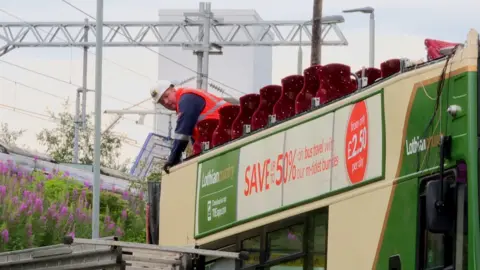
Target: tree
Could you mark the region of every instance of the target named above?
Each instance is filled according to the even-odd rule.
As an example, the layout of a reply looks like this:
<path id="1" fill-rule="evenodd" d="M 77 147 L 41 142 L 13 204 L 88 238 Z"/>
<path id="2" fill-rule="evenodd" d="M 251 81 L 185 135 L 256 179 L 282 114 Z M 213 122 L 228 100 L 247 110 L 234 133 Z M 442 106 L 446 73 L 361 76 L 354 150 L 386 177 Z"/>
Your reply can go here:
<path id="1" fill-rule="evenodd" d="M 160 160 L 162 161 L 155 162 L 152 167 L 153 167 L 150 171 L 146 179 L 147 182 L 161 182 L 163 172 L 162 168 L 165 162 L 166 161 Z"/>
<path id="2" fill-rule="evenodd" d="M 8 145 L 15 146 L 17 145 L 17 140 L 24 134 L 26 130 L 22 129 L 18 130 L 10 130 L 9 125 L 6 123 L 1 123 L 0 132 L 0 143 Z"/>
<path id="3" fill-rule="evenodd" d="M 74 121 L 74 115 L 68 111 L 69 105 L 68 100 L 64 104 L 64 111 L 58 114 L 48 111 L 51 117 L 56 120 L 57 126 L 53 129 L 43 129 L 37 136 L 38 141 L 47 148 L 47 152 L 56 162 L 69 163 L 73 161 L 73 152 L 74 132 L 75 128 Z M 103 132 L 101 139 L 101 166 L 126 172 L 129 161 L 119 162 L 120 151 L 122 146 L 123 140 L 122 138 L 110 132 Z M 80 127 L 79 134 L 79 163 L 84 164 L 93 164 L 94 150 L 94 125 L 91 120 L 93 114 L 87 114 L 85 128 Z"/>
<path id="4" fill-rule="evenodd" d="M 163 159 L 154 159 L 151 163 L 147 163 L 144 161 L 140 161 L 138 165 L 138 168 L 143 171 L 148 165 L 148 171 L 145 176 L 146 177 L 140 177 L 142 181 L 147 182 L 161 182 L 161 180 L 163 172 L 163 166 L 167 160 Z"/>

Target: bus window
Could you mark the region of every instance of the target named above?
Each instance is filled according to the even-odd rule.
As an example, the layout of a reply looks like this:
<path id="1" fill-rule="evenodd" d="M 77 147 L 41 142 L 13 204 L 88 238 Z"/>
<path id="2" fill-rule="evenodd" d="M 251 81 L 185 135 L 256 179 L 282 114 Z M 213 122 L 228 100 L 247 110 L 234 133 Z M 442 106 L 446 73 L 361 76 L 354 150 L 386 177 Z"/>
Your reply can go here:
<path id="1" fill-rule="evenodd" d="M 312 267 L 313 270 L 322 270 L 326 269 L 326 264 L 327 242 L 327 233 L 328 217 L 328 213 L 323 212 L 315 215 L 314 219 L 313 242 L 313 248 L 311 256 L 313 258 Z"/>
<path id="2" fill-rule="evenodd" d="M 423 270 L 432 269 L 442 269 L 445 267 L 453 265 L 453 253 L 454 235 L 453 226 L 449 226 L 454 215 L 450 215 L 450 220 L 445 218 L 445 215 L 434 217 L 436 209 L 432 206 L 439 197 L 440 192 L 432 192 L 440 188 L 438 177 L 437 178 L 427 179 L 422 182 L 424 190 L 422 190 L 420 198 L 420 230 L 419 269 Z M 451 184 L 454 179 L 445 177 L 444 184 L 441 188 L 444 192 L 445 205 L 450 205 L 451 200 L 448 200 L 455 191 Z M 432 186 L 435 190 L 428 191 Z M 431 231 L 434 227 L 434 232 Z"/>
<path id="3" fill-rule="evenodd" d="M 448 235 L 440 234 L 436 234 L 426 231 L 426 239 L 425 237 L 426 245 L 426 249 L 425 268 L 427 269 L 439 267 L 446 265 L 445 261 L 445 246 L 451 246 L 451 237 Z M 451 261 L 448 262 L 447 265 L 451 264 Z"/>
<path id="4" fill-rule="evenodd" d="M 468 270 L 468 245 L 467 238 L 468 233 L 467 218 L 467 207 L 468 203 L 467 198 L 467 189 L 465 184 L 458 184 L 457 191 L 457 215 L 456 238 L 455 270 Z"/>
<path id="5" fill-rule="evenodd" d="M 289 218 L 289 219 L 265 225 L 248 232 L 244 236 L 240 235 L 237 240 L 241 250 L 250 251 L 250 259 L 240 264 L 240 269 L 245 270 L 326 270 L 328 208 L 324 208 Z"/>
<path id="6" fill-rule="evenodd" d="M 274 231 L 267 234 L 267 261 L 277 259 L 286 256 L 303 252 L 304 228 L 304 224 L 298 224 L 291 226 Z"/>
<path id="7" fill-rule="evenodd" d="M 257 236 L 243 240 L 241 245 L 242 247 L 241 249 L 249 252 L 249 259 L 245 261 L 243 261 L 243 267 L 249 266 L 256 265 L 260 263 L 261 238 L 260 236 Z"/>
<path id="8" fill-rule="evenodd" d="M 304 268 L 304 259 L 303 257 L 295 260 L 277 264 L 277 265 L 266 268 L 264 268 L 262 269 L 269 270 L 303 270 Z"/>
<path id="9" fill-rule="evenodd" d="M 430 270 L 443 269 L 447 267 L 454 267 L 455 270 L 468 270 L 467 266 L 466 223 L 467 222 L 466 207 L 467 202 L 466 197 L 466 185 L 455 181 L 455 176 L 451 173 L 445 177 L 445 183 L 444 187 L 446 204 L 451 206 L 452 214 L 448 216 L 453 221 L 452 226 L 443 224 L 433 230 L 429 229 L 427 213 L 428 209 L 425 187 L 429 180 L 425 180 L 423 187 L 420 193 L 419 224 L 419 233 L 418 270 Z M 443 227 L 444 230 L 434 231 Z M 431 216 L 429 221 L 432 222 Z M 436 181 L 434 179 L 429 181 Z"/>

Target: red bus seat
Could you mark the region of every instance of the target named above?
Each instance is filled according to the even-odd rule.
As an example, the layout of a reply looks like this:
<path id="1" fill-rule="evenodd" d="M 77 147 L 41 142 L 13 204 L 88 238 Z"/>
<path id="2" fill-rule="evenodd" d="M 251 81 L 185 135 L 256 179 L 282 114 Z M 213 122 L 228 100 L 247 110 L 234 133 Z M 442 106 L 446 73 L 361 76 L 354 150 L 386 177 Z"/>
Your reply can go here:
<path id="1" fill-rule="evenodd" d="M 380 69 L 376 68 L 368 68 L 366 69 L 365 70 L 364 75 L 367 79 L 367 85 L 364 86 L 364 87 L 372 84 L 378 79 L 382 77 L 382 73 Z M 359 77 L 357 78 L 361 79 L 362 73 L 362 69 L 354 73 Z"/>
<path id="2" fill-rule="evenodd" d="M 210 144 L 210 149 L 212 146 L 212 137 L 213 133 L 217 127 L 219 122 L 219 120 L 215 119 L 207 119 L 200 121 L 197 125 L 197 126 L 199 134 L 199 139 L 194 143 L 193 147 L 193 151 L 195 155 L 200 154 L 202 151 L 202 143 L 207 142 Z"/>
<path id="3" fill-rule="evenodd" d="M 299 93 L 296 98 L 295 105 L 295 113 L 298 114 L 306 111 L 310 109 L 311 107 L 312 98 L 315 97 L 320 85 L 319 70 L 322 67 L 319 65 L 314 65 L 304 70 L 304 84 L 302 89 Z"/>
<path id="4" fill-rule="evenodd" d="M 289 118 L 295 115 L 295 101 L 296 97 L 301 90 L 303 86 L 304 82 L 304 77 L 301 75 L 292 75 L 282 79 L 282 91 L 281 95 L 279 99 L 274 106 L 273 112 L 275 115 L 277 121 L 281 121 Z"/>
<path id="5" fill-rule="evenodd" d="M 350 94 L 355 91 L 357 87 L 351 78 L 352 75 L 349 66 L 341 64 L 334 64 L 336 63 L 323 66 L 319 71 L 320 83 L 320 87 L 317 92 L 316 96 L 320 98 L 320 103 L 325 104 Z"/>
<path id="6" fill-rule="evenodd" d="M 381 68 L 382 78 L 386 78 L 396 73 L 400 72 L 401 65 L 400 63 L 400 59 L 391 59 L 381 63 Z"/>
<path id="7" fill-rule="evenodd" d="M 268 116 L 273 114 L 273 108 L 276 103 L 281 96 L 282 88 L 280 85 L 269 85 L 260 89 L 260 103 L 257 109 L 252 116 L 251 127 L 252 131 L 265 127 L 268 123 Z"/>
<path id="8" fill-rule="evenodd" d="M 243 129 L 245 124 L 251 125 L 252 117 L 253 113 L 255 112 L 259 105 L 260 101 L 260 94 L 248 94 L 243 96 L 239 98 L 240 104 L 240 109 L 239 113 L 236 118 L 233 122 L 232 127 L 232 139 L 240 138 L 243 134 Z"/>
<path id="9" fill-rule="evenodd" d="M 219 111 L 220 117 L 218 125 L 214 132 L 212 136 L 212 143 L 213 147 L 215 147 L 226 143 L 231 140 L 231 127 L 234 120 L 238 114 L 240 110 L 240 105 L 229 105 L 222 107 Z"/>

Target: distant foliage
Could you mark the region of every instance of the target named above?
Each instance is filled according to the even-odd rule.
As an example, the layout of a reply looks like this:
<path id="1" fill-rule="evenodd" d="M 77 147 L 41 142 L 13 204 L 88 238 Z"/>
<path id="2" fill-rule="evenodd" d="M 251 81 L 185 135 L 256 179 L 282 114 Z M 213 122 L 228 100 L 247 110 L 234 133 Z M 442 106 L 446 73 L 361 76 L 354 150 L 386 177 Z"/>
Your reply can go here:
<path id="1" fill-rule="evenodd" d="M 13 146 L 16 146 L 19 138 L 22 137 L 26 130 L 22 129 L 18 130 L 12 130 L 10 129 L 8 124 L 6 123 L 1 123 L 0 126 L 0 144 L 5 144 Z"/>
<path id="2" fill-rule="evenodd" d="M 23 172 L 11 161 L 4 163 L 0 162 L 0 251 L 10 251 L 62 243 L 62 239 L 66 235 L 83 238 L 91 238 L 92 191 L 88 184 L 80 184 L 72 179 L 67 172 L 57 172 L 50 174 L 40 170 L 30 174 Z M 121 240 L 126 241 L 146 243 L 145 231 L 146 226 L 145 215 L 145 204 L 142 192 L 136 197 L 126 191 L 118 193 L 102 190 L 100 201 L 100 232 L 101 236 L 117 235 Z"/>
<path id="3" fill-rule="evenodd" d="M 50 116 L 58 122 L 57 126 L 53 129 L 43 129 L 37 136 L 39 143 L 47 148 L 47 152 L 56 162 L 70 163 L 73 159 L 73 146 L 75 125 L 74 124 L 74 115 L 68 111 L 68 100 L 64 105 L 64 111 L 57 114 L 49 111 Z M 110 132 L 104 132 L 101 138 L 101 166 L 125 172 L 128 170 L 129 161 L 119 162 L 119 158 L 123 140 L 122 138 Z M 81 128 L 79 132 L 79 162 L 83 164 L 93 164 L 94 152 L 94 125 L 91 120 L 92 114 L 86 115 L 86 124 L 85 128 Z"/>

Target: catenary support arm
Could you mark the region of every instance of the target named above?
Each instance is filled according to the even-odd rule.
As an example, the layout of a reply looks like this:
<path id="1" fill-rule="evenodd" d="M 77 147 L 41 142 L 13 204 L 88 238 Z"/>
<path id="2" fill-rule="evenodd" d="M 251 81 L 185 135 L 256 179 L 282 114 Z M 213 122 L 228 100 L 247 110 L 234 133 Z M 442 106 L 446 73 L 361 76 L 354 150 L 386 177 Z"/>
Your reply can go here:
<path id="1" fill-rule="evenodd" d="M 211 27 L 211 49 L 220 49 L 225 46 L 297 46 L 302 45 L 308 47 L 311 43 L 311 21 L 270 21 L 248 22 L 227 22 L 213 21 Z M 26 47 L 91 47 L 96 45 L 96 27 L 95 22 L 0 22 L 0 57 L 15 48 Z M 198 33 L 198 29 L 203 23 L 199 21 L 187 20 L 180 22 L 104 22 L 104 47 L 133 47 L 137 46 L 158 47 L 181 47 L 194 50 L 204 47 Z M 343 46 L 349 44 L 337 24 L 345 22 L 342 16 L 329 16 L 322 19 L 322 45 L 333 46 Z M 84 31 L 88 31 L 89 41 L 84 41 Z M 302 33 L 302 40 L 300 41 L 300 33 Z"/>

